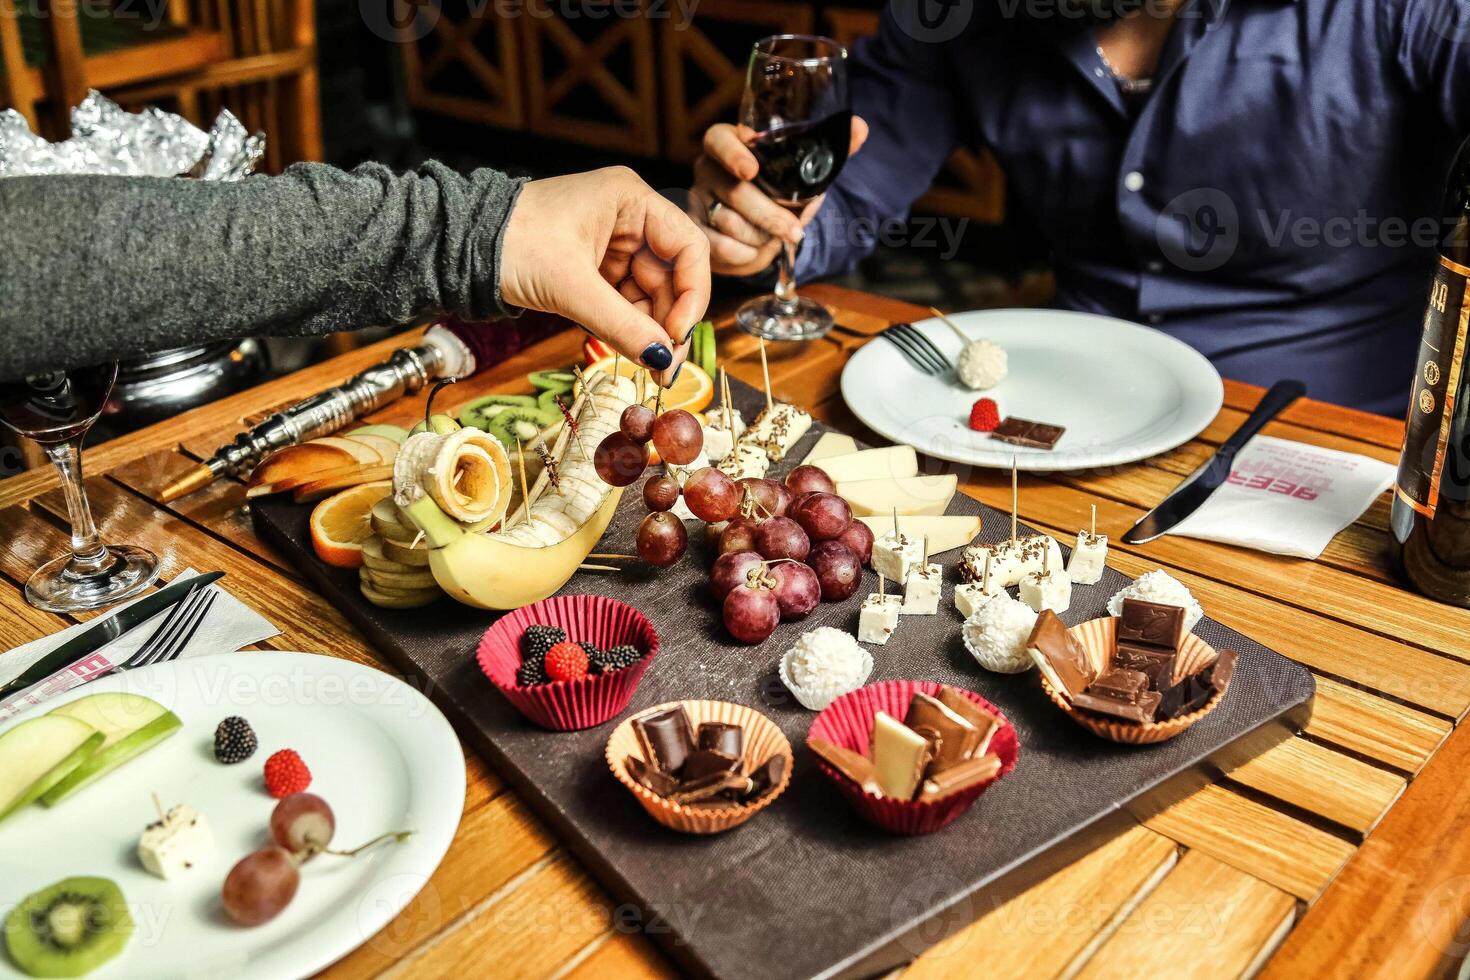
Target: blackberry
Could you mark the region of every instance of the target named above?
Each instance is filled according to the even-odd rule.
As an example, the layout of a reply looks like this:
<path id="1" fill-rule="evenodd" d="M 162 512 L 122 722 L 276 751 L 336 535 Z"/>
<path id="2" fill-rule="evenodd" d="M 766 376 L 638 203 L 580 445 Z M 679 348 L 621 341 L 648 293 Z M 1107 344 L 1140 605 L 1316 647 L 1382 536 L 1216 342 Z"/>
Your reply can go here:
<path id="1" fill-rule="evenodd" d="M 549 679 L 545 672 L 544 657 L 531 661 L 523 662 L 517 670 L 516 677 L 516 684 L 521 687 L 527 687 L 547 683 Z"/>
<path id="2" fill-rule="evenodd" d="M 589 657 L 599 673 L 618 670 L 631 666 L 642 658 L 642 653 L 633 645 L 623 645 L 604 651 L 598 651 L 595 657 L 589 651 Z"/>
<path id="3" fill-rule="evenodd" d="M 523 662 L 534 660 L 542 663 L 547 652 L 555 645 L 566 640 L 565 631 L 558 627 L 546 625 L 531 625 L 525 630 L 521 642 L 521 650 Z"/>
<path id="4" fill-rule="evenodd" d="M 215 732 L 214 751 L 217 761 L 225 765 L 235 764 L 250 758 L 258 749 L 258 739 L 248 722 L 241 716 L 230 716 L 219 723 Z"/>

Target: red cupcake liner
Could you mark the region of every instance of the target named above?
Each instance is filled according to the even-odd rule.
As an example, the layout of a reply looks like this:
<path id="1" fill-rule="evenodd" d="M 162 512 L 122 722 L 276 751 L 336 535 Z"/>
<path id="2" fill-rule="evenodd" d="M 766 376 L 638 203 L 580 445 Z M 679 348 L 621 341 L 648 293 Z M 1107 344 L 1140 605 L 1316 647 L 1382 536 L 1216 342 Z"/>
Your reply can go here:
<path id="1" fill-rule="evenodd" d="M 893 834 L 918 835 L 939 830 L 960 817 L 993 783 L 1015 769 L 1019 754 L 1019 743 L 1015 728 L 997 707 L 975 692 L 949 685 L 1000 720 L 1000 727 L 993 735 L 987 751 L 998 756 L 1002 766 L 995 777 L 937 801 L 905 801 L 871 795 L 822 759 L 818 760 L 819 768 L 836 786 L 863 819 Z M 915 692 L 935 696 L 944 685 L 934 681 L 893 680 L 867 685 L 839 698 L 817 716 L 808 732 L 808 741 L 819 738 L 867 756 L 876 713 L 880 710 L 902 721 Z"/>
<path id="2" fill-rule="evenodd" d="M 506 614 L 484 633 L 477 651 L 477 661 L 487 677 L 524 717 L 536 724 L 554 731 L 580 730 L 602 724 L 623 711 L 630 702 L 643 675 L 659 649 L 659 638 L 651 623 L 637 609 L 615 599 L 593 595 L 553 596 Z M 520 641 L 528 626 L 539 624 L 561 627 L 572 642 L 589 642 L 602 649 L 631 644 L 644 653 L 641 659 L 629 667 L 576 680 L 521 687 L 516 684 L 515 674 L 521 663 Z"/>

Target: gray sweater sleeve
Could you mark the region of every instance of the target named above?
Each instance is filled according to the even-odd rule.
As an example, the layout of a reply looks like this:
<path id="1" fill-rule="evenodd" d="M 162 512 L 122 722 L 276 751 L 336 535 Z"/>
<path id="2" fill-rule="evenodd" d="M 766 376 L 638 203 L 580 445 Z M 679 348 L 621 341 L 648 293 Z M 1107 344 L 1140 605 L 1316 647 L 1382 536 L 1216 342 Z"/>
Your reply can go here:
<path id="1" fill-rule="evenodd" d="M 0 178 L 0 378 L 10 379 L 40 370 L 96 363 L 176 346 L 255 334 L 306 335 L 402 322 L 442 312 L 478 320 L 506 313 L 499 292 L 499 254 L 504 224 L 522 183 L 490 169 L 464 176 L 433 162 L 410 174 L 397 175 L 376 164 L 346 172 L 319 164 L 297 164 L 279 176 L 220 183 L 175 179 L 74 176 Z"/>

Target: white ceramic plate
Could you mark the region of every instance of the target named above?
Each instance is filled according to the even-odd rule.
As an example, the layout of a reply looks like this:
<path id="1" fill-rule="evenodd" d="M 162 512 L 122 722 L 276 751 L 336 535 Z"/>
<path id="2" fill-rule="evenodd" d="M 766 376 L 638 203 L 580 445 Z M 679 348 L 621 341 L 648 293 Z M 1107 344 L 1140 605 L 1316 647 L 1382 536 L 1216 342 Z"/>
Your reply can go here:
<path id="1" fill-rule="evenodd" d="M 843 397 L 856 416 L 878 434 L 938 458 L 985 467 L 1009 468 L 1014 454 L 1019 469 L 1035 471 L 1079 470 L 1132 462 L 1165 452 L 1193 438 L 1213 420 L 1224 401 L 1221 377 L 1207 359 L 1187 345 L 1156 330 L 1117 319 L 1067 311 L 1012 309 L 955 313 L 950 316 L 972 339 L 989 338 L 1008 350 L 1009 374 L 995 389 L 976 392 L 963 385 L 952 372 L 934 378 L 920 372 L 889 340 L 878 338 L 859 349 L 845 367 L 841 382 Z M 979 396 L 995 398 L 1001 414 L 1064 426 L 1067 430 L 1052 451 L 1010 446 L 968 429 L 970 407 Z M 963 346 L 958 337 L 940 321 L 930 319 L 914 324 L 953 362 Z"/>
<path id="2" fill-rule="evenodd" d="M 202 656 L 105 678 L 39 706 L 16 722 L 85 695 L 113 690 L 145 694 L 172 709 L 185 723 L 175 735 L 53 808 L 34 805 L 0 824 L 0 911 L 67 876 L 96 875 L 117 881 L 129 904 L 137 928 L 126 950 L 91 978 L 260 978 L 266 980 L 310 976 L 363 944 L 392 941 L 375 935 L 425 886 L 456 833 L 464 802 L 465 770 L 462 748 L 445 718 L 421 693 L 387 674 L 343 659 L 299 653 L 244 652 Z M 236 860 L 269 843 L 268 820 L 275 803 L 262 786 L 263 761 L 278 748 L 296 748 L 314 775 L 310 791 L 328 800 L 337 819 L 334 847 L 348 849 L 388 831 L 411 829 L 416 833 L 404 843 L 389 843 L 351 860 L 322 855 L 303 865 L 300 891 L 275 920 L 251 929 L 227 922 L 219 904 L 220 885 Z M 138 837 L 155 815 L 154 793 L 166 807 L 181 802 L 195 807 L 209 819 L 218 849 L 212 862 L 168 883 L 145 872 L 135 856 Z M 213 731 L 220 720 L 237 713 L 251 722 L 261 744 L 253 758 L 228 767 L 213 760 Z M 0 952 L 0 977 L 21 977 L 8 956 Z"/>

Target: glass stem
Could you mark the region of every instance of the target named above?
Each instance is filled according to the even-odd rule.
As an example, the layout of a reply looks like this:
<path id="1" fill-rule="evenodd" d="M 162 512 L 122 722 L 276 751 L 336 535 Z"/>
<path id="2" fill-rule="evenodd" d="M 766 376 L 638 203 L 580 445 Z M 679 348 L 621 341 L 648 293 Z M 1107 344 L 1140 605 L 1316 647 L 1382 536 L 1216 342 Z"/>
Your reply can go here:
<path id="1" fill-rule="evenodd" d="M 794 313 L 798 306 L 798 301 L 794 271 L 796 252 L 796 245 L 788 241 L 783 243 L 778 260 L 778 280 L 773 293 L 785 313 Z"/>
<path id="2" fill-rule="evenodd" d="M 46 452 L 60 474 L 71 526 L 72 568 L 80 574 L 93 574 L 105 568 L 109 562 L 109 554 L 101 542 L 91 514 L 83 482 L 79 438 L 44 447 Z"/>

